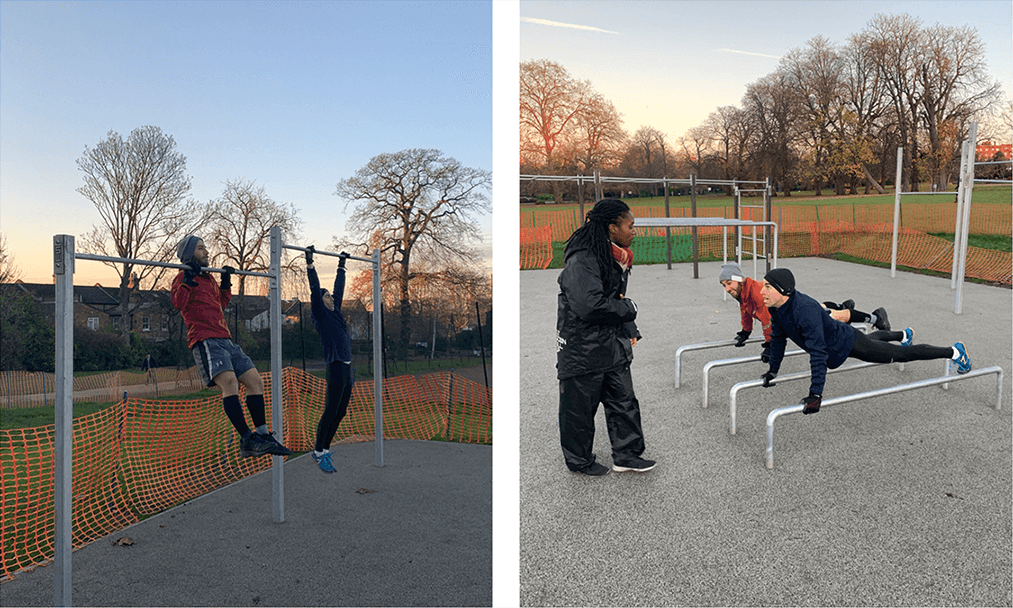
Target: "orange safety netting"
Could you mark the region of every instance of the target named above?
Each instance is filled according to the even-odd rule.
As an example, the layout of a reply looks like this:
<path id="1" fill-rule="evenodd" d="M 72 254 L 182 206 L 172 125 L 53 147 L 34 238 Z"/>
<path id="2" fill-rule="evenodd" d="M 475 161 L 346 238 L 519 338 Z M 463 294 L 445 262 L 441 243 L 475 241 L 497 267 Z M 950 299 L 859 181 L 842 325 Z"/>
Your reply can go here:
<path id="1" fill-rule="evenodd" d="M 270 467 L 270 458 L 239 458 L 238 437 L 223 411 L 220 395 L 203 399 L 185 401 L 130 399 L 73 421 L 73 547 L 79 547 L 144 518 Z M 51 560 L 54 554 L 54 470 L 53 461 L 54 425 L 41 427 L 0 431 L 0 489 L 2 541 L 0 548 L 0 581 L 11 579 L 14 572 Z M 436 437 L 453 441 L 489 444 L 492 440 L 492 394 L 487 388 L 448 371 L 419 377 L 403 376 L 383 380 L 383 437 L 426 440 Z M 282 373 L 284 444 L 295 452 L 311 450 L 324 404 L 325 380 L 288 366 Z M 338 430 L 334 443 L 373 440 L 375 427 L 372 380 L 363 380 L 354 384 L 348 411 Z M 271 374 L 263 374 L 269 422 L 271 418 Z"/>
<path id="2" fill-rule="evenodd" d="M 146 393 L 164 395 L 191 392 L 202 389 L 204 385 L 197 368 L 193 365 L 190 369 L 158 368 L 147 373 L 142 372 L 116 371 L 73 378 L 73 399 L 74 403 L 87 402 L 108 402 L 120 400 L 124 393 Z M 0 409 L 47 406 L 55 402 L 55 374 L 46 372 L 2 371 L 0 375 Z"/>
<path id="3" fill-rule="evenodd" d="M 548 267 L 553 257 L 552 236 L 552 226 L 546 226 L 535 228 L 520 228 L 520 269 L 527 269 L 538 268 L 543 269 Z"/>

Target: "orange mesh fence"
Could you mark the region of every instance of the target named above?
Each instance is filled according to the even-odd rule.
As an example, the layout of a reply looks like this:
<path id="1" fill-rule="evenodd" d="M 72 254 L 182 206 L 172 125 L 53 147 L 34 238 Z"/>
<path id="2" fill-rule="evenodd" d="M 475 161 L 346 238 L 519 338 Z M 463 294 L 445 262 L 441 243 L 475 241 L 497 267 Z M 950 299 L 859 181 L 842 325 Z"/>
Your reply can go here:
<path id="1" fill-rule="evenodd" d="M 121 399 L 125 391 L 131 393 L 146 393 L 164 395 L 185 393 L 203 389 L 203 383 L 195 366 L 188 369 L 158 368 L 150 373 L 118 371 L 77 377 L 73 380 L 73 402 L 113 402 Z M 53 404 L 55 399 L 55 373 L 15 371 L 0 372 L 0 409 L 46 406 Z"/>
<path id="2" fill-rule="evenodd" d="M 553 257 L 552 236 L 552 230 L 550 226 L 536 228 L 520 228 L 520 269 L 543 269 L 548 267 Z"/>
<path id="3" fill-rule="evenodd" d="M 79 547 L 146 517 L 271 467 L 271 458 L 242 459 L 238 454 L 238 439 L 221 406 L 220 396 L 194 400 L 150 400 L 133 398 L 73 421 L 73 547 Z M 2 475 L 0 523 L 4 534 L 0 550 L 0 581 L 10 580 L 15 572 L 49 561 L 53 556 L 54 513 L 53 424 L 44 427 L 0 431 L 0 471 Z M 492 443 L 492 395 L 486 388 L 448 371 L 420 377 L 404 376 L 384 380 L 384 437 L 425 440 L 438 437 L 459 442 Z M 312 450 L 317 424 L 324 408 L 325 381 L 292 367 L 283 369 L 284 443 L 295 452 Z M 355 383 L 349 408 L 334 442 L 374 440 L 373 381 L 365 380 Z M 272 420 L 270 374 L 264 374 L 268 421 Z"/>

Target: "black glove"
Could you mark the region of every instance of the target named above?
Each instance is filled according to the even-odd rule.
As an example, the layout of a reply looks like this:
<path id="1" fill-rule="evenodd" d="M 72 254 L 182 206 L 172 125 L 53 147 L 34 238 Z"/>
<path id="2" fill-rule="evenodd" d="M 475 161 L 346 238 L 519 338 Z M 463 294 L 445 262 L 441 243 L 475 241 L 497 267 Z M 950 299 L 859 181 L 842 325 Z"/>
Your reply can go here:
<path id="1" fill-rule="evenodd" d="M 771 387 L 776 385 L 770 381 L 777 377 L 777 372 L 769 371 L 761 376 L 763 382 L 762 386 L 766 388 Z"/>
<path id="2" fill-rule="evenodd" d="M 746 341 L 750 337 L 750 332 L 744 330 L 737 332 L 734 346 L 737 347 L 743 347 Z"/>
<path id="3" fill-rule="evenodd" d="M 810 394 L 799 403 L 804 406 L 802 413 L 807 415 L 817 413 L 820 409 L 822 399 L 821 395 L 816 395 Z"/>
<path id="4" fill-rule="evenodd" d="M 770 342 L 768 341 L 763 343 L 762 347 L 761 358 L 761 363 L 769 363 L 770 357 Z"/>
<path id="5" fill-rule="evenodd" d="M 189 286 L 194 288 L 198 286 L 195 279 L 201 272 L 201 268 L 199 263 L 193 260 L 185 264 L 188 268 L 184 270 L 184 283 Z"/>
<path id="6" fill-rule="evenodd" d="M 315 245 L 309 245 L 305 253 L 305 257 L 307 265 L 313 265 L 313 256 L 315 252 Z"/>
<path id="7" fill-rule="evenodd" d="M 231 276 L 236 270 L 235 268 L 227 265 L 222 267 L 225 272 L 221 275 L 220 290 L 230 290 L 232 285 Z"/>
<path id="8" fill-rule="evenodd" d="M 339 261 L 338 268 L 345 268 L 345 263 L 346 265 L 347 257 L 350 255 L 345 252 L 341 252 L 339 255 Z"/>

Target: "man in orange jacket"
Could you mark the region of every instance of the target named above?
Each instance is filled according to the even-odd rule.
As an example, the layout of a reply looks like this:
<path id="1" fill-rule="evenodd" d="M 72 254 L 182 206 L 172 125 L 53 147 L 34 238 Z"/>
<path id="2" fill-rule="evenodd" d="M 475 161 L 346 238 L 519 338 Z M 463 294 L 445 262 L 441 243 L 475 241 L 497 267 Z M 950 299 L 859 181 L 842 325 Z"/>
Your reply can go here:
<path id="1" fill-rule="evenodd" d="M 740 303 L 741 322 L 742 330 L 735 335 L 736 347 L 744 346 L 752 331 L 754 318 L 761 323 L 764 339 L 761 356 L 761 362 L 769 363 L 771 331 L 771 315 L 760 293 L 763 284 L 745 276 L 737 263 L 725 263 L 718 278 L 725 291 Z M 849 299 L 843 303 L 823 302 L 822 304 L 832 318 L 843 323 L 871 323 L 875 329 L 889 331 L 890 327 L 886 311 L 882 307 L 877 308 L 872 314 L 854 310 L 854 301 Z"/>

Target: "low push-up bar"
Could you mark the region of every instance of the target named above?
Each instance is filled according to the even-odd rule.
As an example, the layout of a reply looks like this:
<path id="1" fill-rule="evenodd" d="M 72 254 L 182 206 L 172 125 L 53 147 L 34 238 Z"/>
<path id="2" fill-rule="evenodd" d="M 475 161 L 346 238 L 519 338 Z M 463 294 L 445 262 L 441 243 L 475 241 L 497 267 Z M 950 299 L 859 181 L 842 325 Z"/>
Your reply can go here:
<path id="1" fill-rule="evenodd" d="M 948 375 L 885 388 L 868 391 L 824 400 L 820 408 L 876 397 L 957 381 L 965 380 L 985 375 L 996 374 L 996 394 L 995 407 L 997 411 L 1001 408 L 1003 371 L 999 365 L 976 370 L 960 375 Z M 769 413 L 766 423 L 767 438 L 766 447 L 766 468 L 773 469 L 773 442 L 774 424 L 778 417 L 802 412 L 804 406 L 800 404 L 778 408 Z"/>
<path id="2" fill-rule="evenodd" d="M 737 340 L 728 340 L 704 343 L 685 345 L 678 348 L 675 354 L 675 388 L 680 388 L 682 363 L 682 355 L 684 352 L 708 349 L 729 346 L 733 346 Z M 750 338 L 745 341 L 746 344 L 761 342 L 763 338 Z"/>
<path id="3" fill-rule="evenodd" d="M 745 357 L 717 360 L 713 360 L 704 365 L 703 372 L 703 385 L 702 389 L 703 407 L 708 407 L 709 387 L 709 372 L 713 368 L 761 361 L 761 355 L 756 355 Z M 786 357 L 806 354 L 806 351 L 799 349 L 785 352 L 783 356 Z"/>

